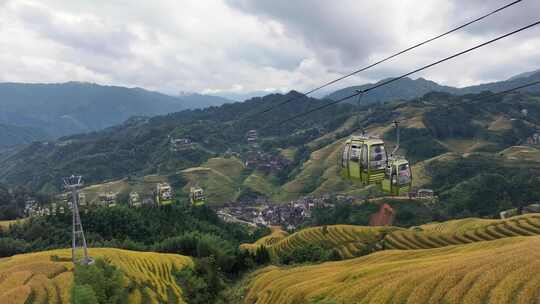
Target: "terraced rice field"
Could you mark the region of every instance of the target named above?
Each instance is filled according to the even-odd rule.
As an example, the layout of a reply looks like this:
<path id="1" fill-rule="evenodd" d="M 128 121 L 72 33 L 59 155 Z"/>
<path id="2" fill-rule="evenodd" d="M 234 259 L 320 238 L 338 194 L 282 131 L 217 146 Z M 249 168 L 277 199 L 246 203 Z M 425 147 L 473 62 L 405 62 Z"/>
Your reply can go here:
<path id="1" fill-rule="evenodd" d="M 384 249 L 424 249 L 476 242 L 494 240 L 508 237 L 519 236 L 531 236 L 540 235 L 540 214 L 530 214 L 503 220 L 467 219 L 450 221 L 442 223 L 422 225 L 417 230 L 413 229 L 396 231 L 386 236 L 384 240 Z"/>
<path id="2" fill-rule="evenodd" d="M 345 261 L 323 263 L 319 265 L 290 268 L 282 268 L 271 266 L 260 272 L 250 284 L 244 303 L 271 304 L 354 303 L 512 303 L 522 304 L 540 303 L 540 252 L 540 235 L 531 237 L 513 237 L 493 241 L 420 250 L 388 250 Z"/>
<path id="3" fill-rule="evenodd" d="M 0 259 L 0 303 L 70 303 L 69 295 L 73 279 L 73 265 L 69 261 L 71 252 L 68 248 L 13 256 L 9 258 Z M 122 271 L 127 279 L 126 287 L 132 290 L 129 295 L 130 303 L 185 303 L 182 299 L 182 290 L 176 283 L 172 275 L 173 266 L 178 269 L 192 263 L 191 259 L 180 255 L 145 252 L 137 252 L 125 250 L 105 248 L 90 249 L 90 255 L 94 257 L 103 257 Z M 57 255 L 61 261 L 52 261 L 50 256 Z"/>
<path id="4" fill-rule="evenodd" d="M 282 230 L 280 226 L 272 226 L 271 229 L 271 234 L 261 238 L 254 243 L 246 244 L 242 244 L 241 243 L 240 248 L 247 250 L 251 252 L 255 252 L 258 247 L 263 246 L 268 247 L 275 244 L 289 235 L 286 231 Z"/>
<path id="5" fill-rule="evenodd" d="M 293 251 L 296 248 L 306 246 L 310 244 L 322 246 L 326 248 L 336 249 L 342 258 L 351 258 L 359 255 L 369 246 L 373 246 L 384 237 L 384 234 L 399 228 L 377 227 L 367 227 L 348 225 L 334 225 L 332 226 L 307 228 L 293 234 L 267 247 L 272 257 L 277 258 L 284 253 Z"/>

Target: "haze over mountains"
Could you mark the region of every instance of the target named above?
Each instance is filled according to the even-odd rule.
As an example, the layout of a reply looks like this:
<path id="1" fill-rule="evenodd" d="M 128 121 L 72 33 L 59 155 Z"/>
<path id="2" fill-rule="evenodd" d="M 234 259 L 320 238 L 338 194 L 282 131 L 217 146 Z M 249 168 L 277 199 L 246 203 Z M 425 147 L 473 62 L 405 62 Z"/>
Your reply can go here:
<path id="1" fill-rule="evenodd" d="M 232 100 L 217 96 L 192 93 L 172 96 L 139 88 L 131 88 L 115 86 L 106 86 L 88 83 L 70 82 L 57 84 L 0 83 L 0 148 L 29 143 L 36 140 L 44 140 L 57 138 L 61 136 L 100 130 L 123 122 L 132 116 L 152 116 L 185 110 L 216 106 L 232 102 Z M 435 82 L 421 78 L 415 79 L 405 78 L 368 93 L 362 97 L 362 103 L 381 102 L 400 99 L 405 100 L 416 98 L 433 91 L 445 92 L 458 95 L 488 91 L 501 91 L 533 81 L 540 80 L 540 69 L 513 76 L 507 80 L 460 88 L 441 85 Z M 375 84 L 365 84 L 338 90 L 328 95 L 328 99 L 336 100 L 347 96 L 359 89 L 365 89 Z M 540 87 L 531 87 L 524 90 L 531 92 L 540 92 Z M 356 98 L 349 101 L 355 103 Z"/>
<path id="2" fill-rule="evenodd" d="M 231 101 L 224 98 L 197 94 L 191 94 L 178 97 L 137 88 L 130 88 L 115 86 L 104 86 L 90 83 L 68 82 L 69 83 L 48 84 L 0 83 L 0 147 L 28 143 L 34 140 L 52 139 L 61 136 L 98 130 L 121 123 L 132 116 L 152 116 L 190 109 L 219 105 Z"/>

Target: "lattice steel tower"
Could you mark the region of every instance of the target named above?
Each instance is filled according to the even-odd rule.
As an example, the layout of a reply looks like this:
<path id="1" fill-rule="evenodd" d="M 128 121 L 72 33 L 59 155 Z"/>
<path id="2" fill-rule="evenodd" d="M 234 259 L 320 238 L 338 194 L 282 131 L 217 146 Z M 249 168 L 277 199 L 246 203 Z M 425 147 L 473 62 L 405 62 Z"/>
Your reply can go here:
<path id="1" fill-rule="evenodd" d="M 88 256 L 88 251 L 83 229 L 82 223 L 81 223 L 78 205 L 79 197 L 79 189 L 82 185 L 82 176 L 77 176 L 73 175 L 63 179 L 65 190 L 71 191 L 72 211 L 72 260 L 74 264 L 81 264 L 85 265 L 93 263 L 93 259 Z"/>

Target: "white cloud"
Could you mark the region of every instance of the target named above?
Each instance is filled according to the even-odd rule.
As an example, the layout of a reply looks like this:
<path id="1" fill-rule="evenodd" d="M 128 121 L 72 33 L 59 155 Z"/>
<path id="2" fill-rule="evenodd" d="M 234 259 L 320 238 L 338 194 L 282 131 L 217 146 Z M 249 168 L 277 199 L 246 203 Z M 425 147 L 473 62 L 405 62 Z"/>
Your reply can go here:
<path id="1" fill-rule="evenodd" d="M 57 82 L 74 80 L 143 87 L 175 94 L 180 91 L 245 93 L 253 91 L 272 92 L 293 89 L 301 91 L 310 89 L 493 9 L 509 2 L 500 0 L 488 2 L 435 0 L 427 2 L 407 1 L 344 1 L 302 0 L 297 1 L 275 0 L 246 1 L 240 0 L 133 1 L 123 0 L 108 1 L 60 0 L 0 0 L 0 81 Z M 532 29 L 527 33 L 521 34 L 439 66 L 417 75 L 449 85 L 466 85 L 503 78 L 540 67 L 540 29 Z M 523 2 L 468 28 L 340 83 L 336 88 L 398 75 L 533 21 L 540 6 L 535 0 Z"/>

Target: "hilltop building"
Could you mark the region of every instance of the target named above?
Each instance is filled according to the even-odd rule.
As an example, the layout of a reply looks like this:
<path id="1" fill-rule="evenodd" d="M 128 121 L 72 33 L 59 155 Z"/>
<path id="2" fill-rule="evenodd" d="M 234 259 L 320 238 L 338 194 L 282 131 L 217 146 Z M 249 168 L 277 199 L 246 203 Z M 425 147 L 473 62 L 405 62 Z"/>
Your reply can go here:
<path id="1" fill-rule="evenodd" d="M 257 143 L 258 135 L 256 130 L 249 130 L 246 136 L 247 138 L 248 145 L 252 146 L 253 147 L 257 146 Z"/>
<path id="2" fill-rule="evenodd" d="M 170 146 L 172 151 L 177 152 L 183 150 L 189 149 L 193 147 L 193 142 L 188 138 L 174 138 L 170 137 Z"/>
<path id="3" fill-rule="evenodd" d="M 263 172 L 267 173 L 279 171 L 286 167 L 290 162 L 289 160 L 285 158 L 280 155 L 274 155 L 260 151 L 251 150 L 245 154 L 245 159 L 244 164 L 247 168 L 252 169 L 256 169 Z"/>

